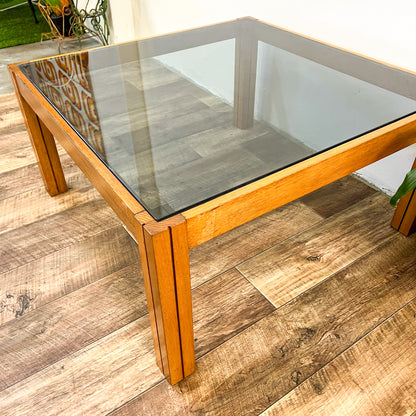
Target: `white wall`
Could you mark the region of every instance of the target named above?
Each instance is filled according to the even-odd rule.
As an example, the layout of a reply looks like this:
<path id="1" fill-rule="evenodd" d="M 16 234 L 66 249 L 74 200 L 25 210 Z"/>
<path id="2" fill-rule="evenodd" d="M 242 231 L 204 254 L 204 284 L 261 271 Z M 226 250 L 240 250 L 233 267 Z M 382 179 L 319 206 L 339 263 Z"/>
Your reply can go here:
<path id="1" fill-rule="evenodd" d="M 416 72 L 416 24 L 416 2 L 412 0 L 341 0 L 336 1 L 324 0 L 293 0 L 289 2 L 281 0 L 213 0 L 177 0 L 173 2 L 169 0 L 110 0 L 110 4 L 113 23 L 113 40 L 121 41 L 179 30 L 249 15 L 288 29 Z M 364 178 L 386 192 L 392 194 L 397 187 L 416 156 L 416 145 L 400 152 L 362 170 L 358 173 Z"/>

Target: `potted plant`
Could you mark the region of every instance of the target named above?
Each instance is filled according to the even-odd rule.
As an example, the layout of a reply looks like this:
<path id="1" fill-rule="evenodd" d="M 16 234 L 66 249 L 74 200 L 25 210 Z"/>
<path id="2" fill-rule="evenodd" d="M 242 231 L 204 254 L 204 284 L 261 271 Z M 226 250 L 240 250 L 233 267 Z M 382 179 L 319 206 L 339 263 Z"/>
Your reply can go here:
<path id="1" fill-rule="evenodd" d="M 408 193 L 416 189 L 416 169 L 414 169 L 407 173 L 407 174 L 404 180 L 398 189 L 395 194 L 390 200 L 390 204 L 393 206 L 397 206 L 399 199 Z"/>
<path id="2" fill-rule="evenodd" d="M 49 24 L 52 30 L 56 35 L 65 36 L 71 36 L 71 31 L 73 12 L 71 6 L 70 0 L 39 0 L 38 5 L 42 13 L 45 17 Z"/>

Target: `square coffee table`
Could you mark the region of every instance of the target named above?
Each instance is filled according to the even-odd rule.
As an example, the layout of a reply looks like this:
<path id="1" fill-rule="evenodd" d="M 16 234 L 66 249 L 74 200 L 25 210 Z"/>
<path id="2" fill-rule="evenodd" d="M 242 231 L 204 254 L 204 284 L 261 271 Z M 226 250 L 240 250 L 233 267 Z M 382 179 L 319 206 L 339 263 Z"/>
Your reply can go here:
<path id="1" fill-rule="evenodd" d="M 250 18 L 242 19 L 137 41 L 12 65 L 9 69 L 46 189 L 52 195 L 65 192 L 67 187 L 55 143 L 59 142 L 113 209 L 136 240 L 140 253 L 157 363 L 172 385 L 194 371 L 195 365 L 188 249 L 198 245 L 416 142 L 416 74 L 349 52 Z M 392 225 L 406 234 L 415 229 L 416 196 L 409 195 L 399 204 Z"/>

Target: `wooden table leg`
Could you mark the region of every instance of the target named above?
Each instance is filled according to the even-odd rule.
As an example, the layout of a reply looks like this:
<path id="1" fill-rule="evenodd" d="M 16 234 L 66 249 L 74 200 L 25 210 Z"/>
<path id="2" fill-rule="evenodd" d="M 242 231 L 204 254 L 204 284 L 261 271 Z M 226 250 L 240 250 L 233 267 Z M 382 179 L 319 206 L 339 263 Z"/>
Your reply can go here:
<path id="1" fill-rule="evenodd" d="M 51 196 L 67 191 L 67 186 L 54 139 L 49 130 L 39 118 L 30 106 L 19 93 L 16 83 L 14 83 L 16 93 L 21 111 L 23 115 L 28 133 L 35 153 L 42 178 L 46 189 Z M 14 82 L 14 74 L 12 78 Z"/>
<path id="2" fill-rule="evenodd" d="M 234 125 L 241 129 L 248 129 L 253 126 L 254 118 L 255 93 L 258 43 L 257 39 L 255 39 L 251 25 L 243 21 L 240 21 L 240 29 L 236 37 L 235 46 L 235 68 L 234 91 Z"/>
<path id="3" fill-rule="evenodd" d="M 407 236 L 414 232 L 416 229 L 416 190 L 413 191 L 404 196 L 400 199 L 391 223 L 392 227 Z M 412 169 L 416 169 L 416 158 L 412 168 Z"/>
<path id="4" fill-rule="evenodd" d="M 160 223 L 152 222 L 145 224 L 141 229 L 138 240 L 146 291 L 157 361 L 159 367 L 171 384 L 175 384 L 194 371 L 195 367 L 191 293 L 188 244 L 186 232 L 186 222 L 182 216 L 176 216 Z"/>

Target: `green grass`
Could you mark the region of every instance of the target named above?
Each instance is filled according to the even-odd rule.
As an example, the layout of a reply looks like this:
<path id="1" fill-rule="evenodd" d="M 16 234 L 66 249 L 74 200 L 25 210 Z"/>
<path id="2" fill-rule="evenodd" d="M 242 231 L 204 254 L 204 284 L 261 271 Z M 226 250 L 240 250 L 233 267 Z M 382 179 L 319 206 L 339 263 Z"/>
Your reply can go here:
<path id="1" fill-rule="evenodd" d="M 23 3 L 27 3 L 27 0 L 26 2 L 23 0 L 0 0 L 0 9 L 4 9 L 13 6 Z"/>
<path id="2" fill-rule="evenodd" d="M 24 44 L 38 42 L 42 39 L 40 34 L 50 32 L 49 26 L 35 5 L 36 15 L 40 23 L 36 24 L 27 2 L 23 5 L 6 11 L 0 11 L 0 48 L 4 48 Z"/>

